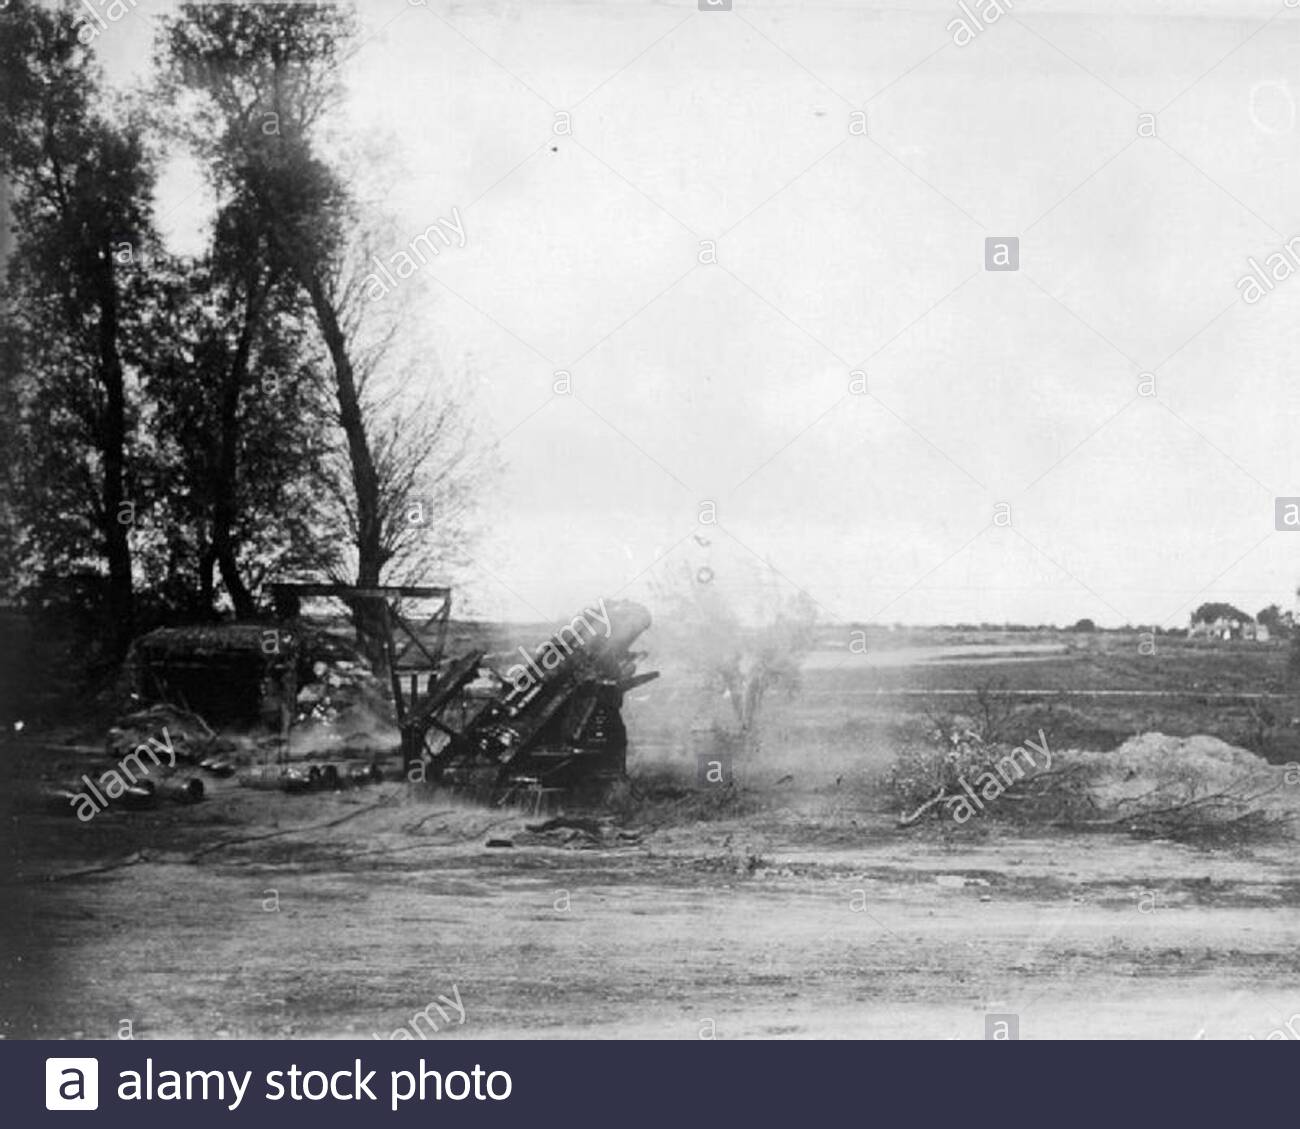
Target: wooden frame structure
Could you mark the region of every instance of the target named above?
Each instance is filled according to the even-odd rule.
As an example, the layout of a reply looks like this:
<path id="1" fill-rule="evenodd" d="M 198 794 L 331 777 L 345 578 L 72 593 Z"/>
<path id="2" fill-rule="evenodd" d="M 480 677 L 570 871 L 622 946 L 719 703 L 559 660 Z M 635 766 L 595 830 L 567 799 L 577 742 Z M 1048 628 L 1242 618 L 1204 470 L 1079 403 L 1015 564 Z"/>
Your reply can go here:
<path id="1" fill-rule="evenodd" d="M 399 727 L 405 728 L 408 717 L 420 696 L 420 674 L 426 675 L 426 694 L 436 682 L 443 662 L 451 605 L 451 588 L 444 586 L 360 586 L 326 583 L 283 583 L 270 584 L 278 618 L 298 618 L 303 599 L 320 598 L 336 599 L 350 606 L 367 602 L 383 609 L 384 649 Z M 402 600 L 438 601 L 436 609 L 418 625 L 401 611 Z M 420 638 L 432 630 L 436 636 L 431 648 Z M 407 638 L 399 649 L 396 639 L 398 631 Z M 410 676 L 407 687 L 403 687 L 403 676 Z"/>

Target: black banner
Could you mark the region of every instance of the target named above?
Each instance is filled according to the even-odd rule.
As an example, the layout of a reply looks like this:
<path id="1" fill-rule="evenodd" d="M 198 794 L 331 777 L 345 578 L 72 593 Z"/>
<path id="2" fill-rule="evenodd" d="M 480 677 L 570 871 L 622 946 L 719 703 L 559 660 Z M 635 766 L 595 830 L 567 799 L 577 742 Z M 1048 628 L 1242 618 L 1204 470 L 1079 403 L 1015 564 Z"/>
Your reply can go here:
<path id="1" fill-rule="evenodd" d="M 817 1115 L 847 1120 L 929 1124 L 974 1118 L 1071 1124 L 1115 1118 L 1127 1125 L 1149 1117 L 1154 1125 L 1189 1118 L 1193 1124 L 1238 1123 L 1290 1096 L 1290 1054 L 1226 1044 L 1021 1043 L 1013 1048 L 952 1043 L 472 1042 L 417 1047 L 344 1042 L 37 1042 L 0 1044 L 7 1125 L 64 1124 L 64 1111 L 93 1112 L 84 1123 L 130 1126 L 280 1125 L 286 1119 L 315 1126 L 437 1123 L 643 1127 L 690 1126 L 791 1126 Z"/>

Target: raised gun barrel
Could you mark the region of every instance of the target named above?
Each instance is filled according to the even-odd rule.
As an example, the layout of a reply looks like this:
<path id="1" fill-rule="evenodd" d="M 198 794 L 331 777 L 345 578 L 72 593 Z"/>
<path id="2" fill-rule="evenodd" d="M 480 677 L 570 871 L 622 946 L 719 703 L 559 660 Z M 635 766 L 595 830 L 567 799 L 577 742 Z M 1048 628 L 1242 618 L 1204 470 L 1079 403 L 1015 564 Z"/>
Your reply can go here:
<path id="1" fill-rule="evenodd" d="M 636 673 L 637 654 L 630 649 L 652 619 L 645 607 L 630 601 L 601 601 L 599 614 L 593 611 L 581 613 L 531 652 L 520 647 L 521 659 L 504 671 L 502 689 L 474 712 L 466 710 L 467 700 L 461 699 L 461 714 L 473 713 L 458 729 L 449 723 L 442 703 L 430 711 L 426 721 L 451 737 L 433 761 L 435 778 L 450 779 L 495 767 L 498 783 L 527 782 L 538 787 L 569 788 L 587 781 L 621 777 L 625 773 L 627 738 L 620 712 L 625 691 L 656 678 L 658 672 Z"/>

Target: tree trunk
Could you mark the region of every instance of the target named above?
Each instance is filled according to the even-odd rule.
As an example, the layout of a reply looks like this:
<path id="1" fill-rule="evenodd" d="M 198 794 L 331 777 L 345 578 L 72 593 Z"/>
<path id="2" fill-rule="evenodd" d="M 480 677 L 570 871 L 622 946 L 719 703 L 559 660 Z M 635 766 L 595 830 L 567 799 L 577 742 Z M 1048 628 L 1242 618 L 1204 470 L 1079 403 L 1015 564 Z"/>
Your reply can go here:
<path id="1" fill-rule="evenodd" d="M 209 545 L 205 545 L 200 552 L 198 573 L 200 601 L 205 618 L 210 618 L 213 614 L 215 599 L 215 588 L 214 573 L 216 558 L 213 548 Z"/>
<path id="2" fill-rule="evenodd" d="M 387 557 L 383 547 L 380 483 L 366 431 L 354 369 L 337 311 L 318 272 L 300 264 L 298 268 L 299 281 L 307 291 L 333 364 L 340 422 L 347 442 L 356 506 L 357 587 L 379 586 Z M 384 608 L 371 601 L 361 601 L 351 609 L 361 646 L 376 672 L 385 672 L 388 664 L 384 641 L 387 635 L 387 618 Z"/>
<path id="3" fill-rule="evenodd" d="M 252 618 L 256 612 L 255 600 L 239 573 L 233 531 L 238 511 L 238 472 L 239 402 L 247 377 L 250 362 L 253 337 L 259 322 L 266 292 L 252 279 L 245 300 L 244 319 L 234 356 L 226 373 L 221 402 L 219 448 L 212 520 L 212 549 L 238 619 Z"/>
<path id="4" fill-rule="evenodd" d="M 125 448 L 126 426 L 125 382 L 118 341 L 119 328 L 116 285 L 111 245 L 102 246 L 103 266 L 100 278 L 100 314 L 98 326 L 99 375 L 105 389 L 105 410 L 101 430 L 103 526 L 108 573 L 109 649 L 113 659 L 124 659 L 134 633 L 134 604 L 129 529 L 134 517 L 134 508 L 125 497 Z"/>

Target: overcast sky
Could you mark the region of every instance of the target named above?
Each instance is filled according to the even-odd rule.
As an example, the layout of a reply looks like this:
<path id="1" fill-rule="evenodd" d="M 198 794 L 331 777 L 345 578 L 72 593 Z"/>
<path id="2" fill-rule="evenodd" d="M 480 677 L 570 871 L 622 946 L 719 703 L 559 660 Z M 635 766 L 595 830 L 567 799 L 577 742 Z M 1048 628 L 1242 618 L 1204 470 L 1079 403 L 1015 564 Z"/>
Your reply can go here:
<path id="1" fill-rule="evenodd" d="M 1300 13 L 1280 3 L 1029 3 L 955 44 L 956 2 L 777 3 L 735 0 L 733 12 L 698 12 L 696 0 L 366 1 L 363 45 L 349 66 L 349 119 L 338 124 L 372 159 L 358 191 L 411 239 L 457 208 L 467 237 L 402 284 L 413 339 L 432 343 L 429 370 L 466 376 L 484 435 L 500 438 L 504 471 L 482 503 L 486 532 L 464 592 L 470 610 L 515 618 L 566 616 L 602 594 L 642 595 L 656 567 L 681 559 L 740 589 L 763 560 L 816 600 L 828 620 L 1182 623 L 1204 599 L 1289 606 L 1300 574 L 1300 536 L 1274 531 L 1274 497 L 1300 494 L 1295 425 L 1300 418 L 1300 276 L 1247 305 L 1235 283 L 1300 231 Z M 177 160 L 162 178 L 161 224 L 176 248 L 197 247 L 208 202 L 195 171 Z M 110 76 L 123 83 L 143 72 L 156 5 L 143 2 L 97 41 Z M 985 271 L 986 237 L 1019 237 L 1019 271 Z M 572 394 L 553 393 L 557 370 L 572 372 Z M 716 505 L 717 525 L 697 524 L 703 502 Z M 866 372 L 867 395 L 850 391 L 856 370 Z M 706 240 L 716 241 L 716 263 L 699 262 Z M 1140 135 L 1141 114 L 1154 114 L 1154 137 Z M 865 109 L 867 137 L 850 127 Z"/>

